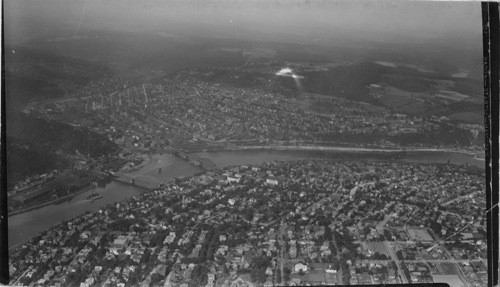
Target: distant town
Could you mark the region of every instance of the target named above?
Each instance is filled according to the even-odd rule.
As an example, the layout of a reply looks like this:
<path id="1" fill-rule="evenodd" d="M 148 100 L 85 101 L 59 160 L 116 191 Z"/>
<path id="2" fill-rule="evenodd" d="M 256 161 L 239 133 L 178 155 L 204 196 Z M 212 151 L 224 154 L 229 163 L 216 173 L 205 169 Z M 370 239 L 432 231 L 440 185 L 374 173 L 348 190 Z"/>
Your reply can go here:
<path id="1" fill-rule="evenodd" d="M 84 127 L 105 135 L 111 140 L 126 147 L 163 148 L 169 144 L 177 144 L 187 149 L 220 148 L 262 145 L 316 145 L 335 146 L 342 145 L 364 147 L 393 148 L 442 148 L 472 151 L 481 151 L 483 147 L 481 136 L 484 132 L 484 125 L 454 121 L 446 117 L 408 115 L 375 105 L 343 98 L 303 92 L 297 97 L 286 96 L 279 92 L 274 92 L 270 86 L 277 85 L 274 73 L 280 68 L 272 64 L 255 64 L 254 66 L 228 70 L 236 81 L 240 76 L 268 82 L 260 88 L 241 88 L 225 84 L 214 83 L 204 79 L 221 69 L 203 69 L 179 72 L 175 77 L 157 80 L 128 87 L 125 81 L 122 89 L 107 94 L 100 89 L 88 91 L 88 96 L 50 101 L 25 108 L 25 113 Z M 373 99 L 395 92 L 393 88 L 372 84 L 369 88 Z M 435 98 L 421 99 L 413 94 L 414 102 L 432 101 L 434 105 L 459 100 L 452 97 L 439 100 Z M 322 66 L 317 67 L 309 65 L 303 71 L 321 70 Z"/>

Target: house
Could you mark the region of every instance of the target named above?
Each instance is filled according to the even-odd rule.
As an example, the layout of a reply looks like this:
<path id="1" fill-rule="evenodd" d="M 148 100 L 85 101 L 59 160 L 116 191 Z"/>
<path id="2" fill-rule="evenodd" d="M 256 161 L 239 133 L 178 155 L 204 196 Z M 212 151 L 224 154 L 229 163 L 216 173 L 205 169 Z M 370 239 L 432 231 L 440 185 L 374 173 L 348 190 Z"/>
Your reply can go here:
<path id="1" fill-rule="evenodd" d="M 276 179 L 272 178 L 268 178 L 266 181 L 267 184 L 272 185 L 278 185 L 278 181 Z"/>
<path id="2" fill-rule="evenodd" d="M 302 263 L 297 263 L 294 267 L 293 271 L 297 273 L 301 271 L 303 272 L 307 272 L 309 270 L 308 266 Z"/>
<path id="3" fill-rule="evenodd" d="M 297 249 L 295 247 L 291 247 L 289 253 L 290 253 L 290 257 L 293 259 L 295 259 L 297 256 Z"/>
<path id="4" fill-rule="evenodd" d="M 102 266 L 95 266 L 94 269 L 94 270 L 98 275 L 102 270 L 103 269 Z"/>
<path id="5" fill-rule="evenodd" d="M 237 245 L 235 249 L 237 254 L 242 255 L 244 251 L 244 246 L 242 245 Z"/>
<path id="6" fill-rule="evenodd" d="M 121 249 L 127 246 L 128 240 L 128 239 L 124 237 L 120 237 L 116 239 L 115 239 L 113 243 L 113 247 L 116 249 Z"/>
<path id="7" fill-rule="evenodd" d="M 85 231 L 81 233 L 80 236 L 81 239 L 85 239 L 89 238 L 89 237 L 91 233 L 89 231 Z"/>
<path id="8" fill-rule="evenodd" d="M 174 242 L 176 235 L 176 233 L 174 232 L 170 232 L 168 236 L 167 235 L 165 239 L 164 240 L 164 244 L 170 244 Z"/>
<path id="9" fill-rule="evenodd" d="M 246 281 L 242 279 L 242 278 L 238 276 L 237 278 L 230 283 L 230 286 L 252 286 L 253 284 L 251 285 Z"/>
<path id="10" fill-rule="evenodd" d="M 166 274 L 167 266 L 163 264 L 161 264 L 157 266 L 155 270 L 155 273 L 161 275 L 161 276 L 165 276 Z"/>

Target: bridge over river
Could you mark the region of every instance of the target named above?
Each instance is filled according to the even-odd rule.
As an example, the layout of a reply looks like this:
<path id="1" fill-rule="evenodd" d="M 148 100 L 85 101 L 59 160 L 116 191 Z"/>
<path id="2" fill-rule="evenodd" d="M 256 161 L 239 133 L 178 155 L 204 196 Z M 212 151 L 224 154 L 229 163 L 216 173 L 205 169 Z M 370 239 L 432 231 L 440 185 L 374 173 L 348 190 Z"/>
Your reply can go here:
<path id="1" fill-rule="evenodd" d="M 166 182 L 159 180 L 159 179 L 152 176 L 144 175 L 135 175 L 119 173 L 114 173 L 114 180 L 147 189 L 152 189 L 160 187 L 162 184 L 166 184 Z"/>
<path id="2" fill-rule="evenodd" d="M 190 163 L 200 167 L 206 170 L 212 170 L 217 168 L 216 164 L 211 160 L 206 158 L 203 158 L 196 154 L 192 153 L 187 153 L 181 150 L 173 148 L 171 148 L 170 151 L 173 154 L 181 158 L 182 158 Z"/>
<path id="3" fill-rule="evenodd" d="M 166 180 L 149 174 L 133 174 L 126 173 L 116 172 L 112 174 L 113 180 L 124 183 L 147 189 L 154 189 L 159 187 L 164 184 L 168 184 Z M 191 153 L 187 153 L 181 150 L 170 148 L 169 152 L 176 157 L 182 159 L 191 165 L 193 165 L 206 171 L 216 169 L 217 167 L 213 161 L 209 159 L 200 157 L 199 155 Z M 104 175 L 101 171 L 97 173 Z M 161 166 L 159 166 L 159 167 L 161 171 Z"/>

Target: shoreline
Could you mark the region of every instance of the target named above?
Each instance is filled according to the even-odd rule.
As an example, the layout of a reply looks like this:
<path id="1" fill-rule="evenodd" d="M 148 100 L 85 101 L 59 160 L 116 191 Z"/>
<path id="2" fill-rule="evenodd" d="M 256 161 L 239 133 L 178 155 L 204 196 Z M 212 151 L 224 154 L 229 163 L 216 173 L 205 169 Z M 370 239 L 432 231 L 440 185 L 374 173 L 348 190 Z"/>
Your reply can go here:
<path id="1" fill-rule="evenodd" d="M 26 208 L 19 210 L 13 211 L 9 213 L 8 212 L 8 216 L 13 216 L 27 212 L 47 206 L 47 205 L 56 204 L 75 197 L 83 193 L 92 189 L 94 187 L 91 186 L 83 188 L 83 189 L 69 195 L 47 202 L 34 206 Z"/>
<path id="2" fill-rule="evenodd" d="M 42 204 L 37 206 L 28 208 L 18 211 L 14 214 L 8 214 L 8 218 L 10 216 L 17 215 L 47 206 L 52 204 L 56 204 L 75 197 L 84 193 L 94 188 L 90 186 L 90 187 L 85 188 L 75 193 L 53 201 L 45 203 Z M 14 250 L 24 244 L 31 241 L 32 239 L 38 235 L 39 234 L 36 234 L 32 236 L 23 241 L 13 245 L 8 248 L 9 251 Z M 55 226 L 59 225 L 60 223 L 57 224 L 52 226 L 45 230 L 49 230 Z"/>
<path id="3" fill-rule="evenodd" d="M 200 152 L 202 153 L 210 153 L 232 151 L 250 151 L 254 150 L 283 151 L 307 151 L 346 153 L 364 154 L 387 155 L 393 154 L 400 155 L 410 155 L 422 153 L 443 153 L 476 157 L 480 151 L 474 151 L 458 150 L 446 148 L 376 148 L 354 147 L 332 146 L 299 145 L 258 145 L 254 146 L 239 146 L 228 148 L 223 148 Z M 200 153 L 199 151 L 192 151 L 191 153 Z M 483 157 L 477 159 L 485 159 Z"/>
<path id="4" fill-rule="evenodd" d="M 21 210 L 17 210 L 10 213 L 8 213 L 8 217 L 17 215 L 28 212 L 45 207 L 52 204 L 57 204 L 73 198 L 93 189 L 95 187 L 90 186 L 76 192 L 72 194 L 47 202 L 34 206 L 26 208 Z M 133 185 L 133 186 L 144 191 L 148 191 L 154 189 L 148 187 L 142 186 L 138 184 Z M 113 181 L 118 182 L 124 184 L 131 185 L 131 184 L 123 180 L 117 179 L 113 179 Z"/>
<path id="5" fill-rule="evenodd" d="M 266 151 L 287 152 L 291 153 L 296 152 L 312 153 L 317 152 L 324 152 L 326 151 L 320 147 L 307 147 L 306 149 L 295 146 L 283 146 L 279 147 L 275 146 L 252 146 L 248 147 L 241 147 L 234 149 L 226 148 L 217 152 L 236 152 Z M 333 147 L 327 147 L 326 152 L 330 152 L 333 154 L 358 154 L 362 156 L 377 155 L 387 156 L 392 154 L 395 155 L 399 154 L 404 150 L 391 149 L 387 149 L 382 152 L 376 149 Z M 33 210 L 39 207 L 46 206 L 58 201 L 63 201 L 83 193 L 91 189 L 91 187 L 70 195 L 44 204 L 36 207 L 32 207 L 28 209 L 24 209 L 23 212 L 18 211 L 16 214 L 9 214 L 9 216 L 13 216 L 19 214 Z M 445 150 L 423 149 L 416 149 L 409 152 L 415 154 L 425 152 L 427 153 L 427 157 L 432 158 L 431 154 L 435 153 L 456 154 L 467 155 L 467 154 L 454 151 Z M 23 244 L 30 241 L 33 237 L 30 238 L 14 245 L 8 248 L 12 250 L 17 248 Z M 121 184 L 129 185 L 131 184 L 118 180 L 112 180 Z M 144 191 L 145 189 L 138 186 L 134 187 Z M 218 153 L 215 151 L 211 151 L 207 153 Z"/>
<path id="6" fill-rule="evenodd" d="M 473 156 L 475 157 L 478 152 L 471 152 L 441 148 L 413 148 L 405 149 L 383 148 L 344 147 L 336 146 L 308 146 L 304 145 L 300 146 L 282 145 L 262 145 L 258 146 L 243 146 L 228 148 L 223 148 L 207 151 L 202 151 L 201 153 L 212 153 L 238 151 L 277 151 L 300 152 L 326 152 L 338 154 L 344 154 L 373 155 L 377 156 L 384 155 L 402 156 L 403 157 L 407 155 L 417 155 L 420 153 L 441 153 L 458 155 Z M 52 204 L 56 204 L 63 201 L 79 195 L 93 188 L 91 186 L 83 189 L 72 194 L 47 202 L 20 210 L 13 211 L 7 215 L 9 216 L 13 216 L 41 208 Z M 151 160 L 150 158 L 148 163 L 142 164 L 133 170 L 129 170 L 126 174 L 132 174 L 136 171 L 146 166 Z M 134 185 L 138 188 L 146 190 L 149 190 L 153 188 L 138 185 Z M 112 180 L 126 184 L 131 184 L 124 180 L 116 178 Z M 201 152 L 197 151 L 187 152 L 191 154 L 196 154 Z M 484 158 L 474 158 L 477 160 L 484 161 Z"/>

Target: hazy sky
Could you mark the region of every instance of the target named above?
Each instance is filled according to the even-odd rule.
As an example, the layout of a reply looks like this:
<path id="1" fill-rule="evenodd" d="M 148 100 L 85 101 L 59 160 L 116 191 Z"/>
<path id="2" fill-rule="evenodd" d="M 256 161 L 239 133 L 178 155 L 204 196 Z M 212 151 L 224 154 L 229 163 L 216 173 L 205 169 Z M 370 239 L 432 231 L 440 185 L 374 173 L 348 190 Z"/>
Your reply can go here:
<path id="1" fill-rule="evenodd" d="M 233 34 L 243 34 L 249 31 L 263 34 L 282 33 L 322 37 L 328 38 L 337 35 L 350 35 L 361 38 L 372 38 L 387 37 L 394 40 L 401 36 L 432 38 L 481 39 L 481 7 L 479 2 L 436 1 L 432 2 L 416 1 L 363 1 L 351 0 L 347 1 L 317 0 L 185 0 L 5 0 L 5 13 L 6 41 L 26 40 L 44 31 L 44 23 L 56 23 L 61 30 L 72 31 L 91 29 L 109 29 L 127 31 L 160 31 L 171 32 L 173 26 L 179 25 L 193 32 L 200 31 L 206 36 L 221 36 Z"/>

